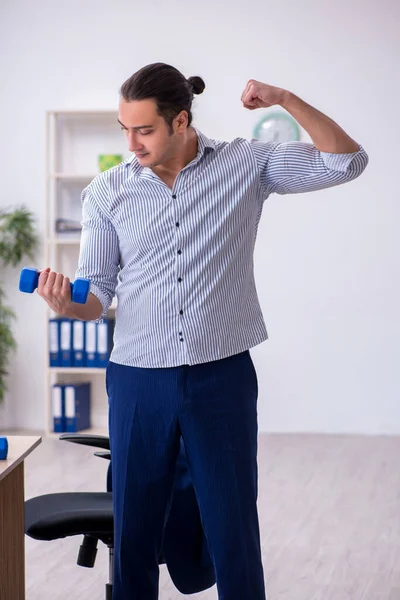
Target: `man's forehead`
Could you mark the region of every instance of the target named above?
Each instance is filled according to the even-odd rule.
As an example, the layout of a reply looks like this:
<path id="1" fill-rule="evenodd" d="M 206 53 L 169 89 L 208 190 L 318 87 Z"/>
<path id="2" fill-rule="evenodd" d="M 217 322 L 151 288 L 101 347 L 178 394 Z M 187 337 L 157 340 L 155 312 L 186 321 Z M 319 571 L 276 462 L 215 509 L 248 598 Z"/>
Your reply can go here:
<path id="1" fill-rule="evenodd" d="M 151 118 L 151 117 L 155 118 L 158 116 L 157 107 L 155 101 L 151 99 L 144 100 L 137 100 L 129 102 L 121 101 L 119 107 L 119 115 L 125 118 L 135 119 L 137 118 L 141 119 L 144 117 Z"/>

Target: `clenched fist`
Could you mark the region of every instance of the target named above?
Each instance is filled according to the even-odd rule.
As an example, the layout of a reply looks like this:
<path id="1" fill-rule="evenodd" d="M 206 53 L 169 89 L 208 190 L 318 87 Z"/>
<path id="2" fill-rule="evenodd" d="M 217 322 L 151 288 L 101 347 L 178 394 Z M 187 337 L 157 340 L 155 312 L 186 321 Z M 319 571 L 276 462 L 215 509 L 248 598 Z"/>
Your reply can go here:
<path id="1" fill-rule="evenodd" d="M 48 268 L 40 272 L 38 283 L 38 293 L 47 303 L 54 312 L 61 316 L 71 316 L 72 312 L 72 305 L 70 281 L 68 277 L 64 277 L 61 273 L 55 273 Z"/>
<path id="2" fill-rule="evenodd" d="M 282 105 L 286 94 L 286 90 L 262 83 L 252 79 L 249 80 L 245 89 L 242 94 L 241 99 L 244 107 L 250 110 L 269 107 L 275 105 Z"/>

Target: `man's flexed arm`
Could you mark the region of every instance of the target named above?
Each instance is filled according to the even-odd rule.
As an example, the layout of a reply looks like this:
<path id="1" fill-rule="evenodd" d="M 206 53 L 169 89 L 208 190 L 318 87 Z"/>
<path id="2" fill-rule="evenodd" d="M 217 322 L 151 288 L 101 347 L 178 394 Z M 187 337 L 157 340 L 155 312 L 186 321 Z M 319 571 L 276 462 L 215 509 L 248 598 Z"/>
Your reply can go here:
<path id="1" fill-rule="evenodd" d="M 253 80 L 249 80 L 243 94 L 241 99 L 245 108 L 252 110 L 259 108 L 268 107 L 275 105 L 279 105 L 289 112 L 293 117 L 304 129 L 310 136 L 315 147 L 322 152 L 333 153 L 351 153 L 359 151 L 359 144 L 350 137 L 340 126 L 327 116 L 311 106 L 289 91 Z"/>
<path id="2" fill-rule="evenodd" d="M 251 110 L 278 105 L 284 107 L 308 133 L 313 140 L 312 144 L 304 142 L 291 142 L 279 144 L 252 141 L 252 148 L 259 170 L 261 182 L 265 197 L 274 192 L 280 194 L 309 192 L 339 185 L 357 178 L 364 170 L 368 163 L 368 156 L 363 148 L 345 133 L 343 129 L 331 119 L 286 90 L 255 81 L 250 79 L 241 97 L 244 107 Z"/>

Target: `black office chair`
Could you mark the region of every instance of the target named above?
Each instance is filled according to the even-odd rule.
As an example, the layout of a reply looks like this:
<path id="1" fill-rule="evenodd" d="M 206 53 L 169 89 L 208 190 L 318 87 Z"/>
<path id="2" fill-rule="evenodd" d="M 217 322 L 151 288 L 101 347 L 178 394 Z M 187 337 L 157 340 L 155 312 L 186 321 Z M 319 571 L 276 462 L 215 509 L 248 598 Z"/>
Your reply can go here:
<path id="1" fill-rule="evenodd" d="M 37 540 L 49 541 L 70 536 L 83 535 L 83 540 L 79 550 L 77 564 L 89 568 L 94 566 L 99 539 L 109 548 L 109 580 L 106 584 L 106 600 L 112 600 L 113 563 L 114 550 L 111 461 L 107 473 L 107 491 L 103 493 L 91 492 L 47 494 L 29 499 L 25 503 L 25 534 Z M 171 565 L 165 559 L 163 550 L 158 564 L 166 563 L 175 586 L 182 594 L 192 594 L 208 588 L 215 584 L 215 574 L 209 559 L 208 550 L 203 548 L 203 555 L 197 559 L 192 576 L 188 563 L 188 576 L 182 575 L 176 565 L 176 556 L 172 548 Z M 59 439 L 71 442 L 101 448 L 103 452 L 95 452 L 95 455 L 110 460 L 111 456 L 109 438 L 104 436 L 79 434 L 62 434 Z M 193 537 L 198 539 L 199 529 L 195 518 L 193 522 Z"/>

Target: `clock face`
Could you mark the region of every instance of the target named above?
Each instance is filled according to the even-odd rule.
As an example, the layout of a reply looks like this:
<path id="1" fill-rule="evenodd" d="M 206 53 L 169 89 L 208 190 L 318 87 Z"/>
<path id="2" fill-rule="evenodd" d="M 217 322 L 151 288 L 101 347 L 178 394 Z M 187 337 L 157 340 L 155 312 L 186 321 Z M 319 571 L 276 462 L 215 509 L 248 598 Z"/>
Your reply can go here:
<path id="1" fill-rule="evenodd" d="M 300 129 L 296 121 L 291 116 L 284 113 L 271 113 L 264 116 L 254 129 L 254 138 L 260 141 L 267 142 L 280 143 L 292 141 L 298 141 L 300 138 Z"/>

